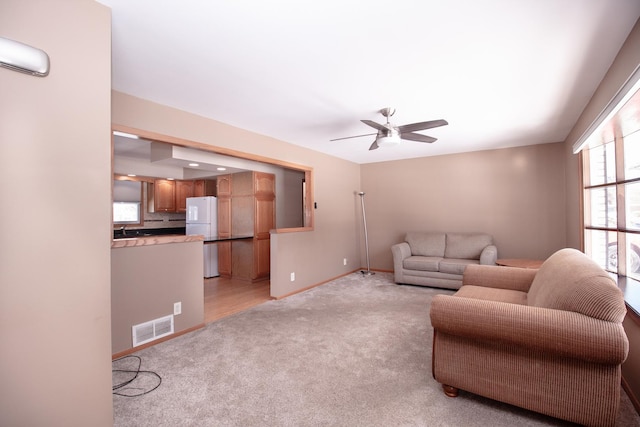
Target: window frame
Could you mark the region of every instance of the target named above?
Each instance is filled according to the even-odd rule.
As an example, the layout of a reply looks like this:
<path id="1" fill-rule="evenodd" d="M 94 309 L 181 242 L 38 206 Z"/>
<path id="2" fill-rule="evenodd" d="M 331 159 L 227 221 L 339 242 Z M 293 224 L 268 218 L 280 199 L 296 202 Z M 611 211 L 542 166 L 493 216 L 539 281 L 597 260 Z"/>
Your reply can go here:
<path id="1" fill-rule="evenodd" d="M 611 243 L 605 243 L 605 253 L 604 268 L 609 271 L 625 294 L 627 305 L 636 315 L 640 313 L 640 273 L 629 272 L 627 247 L 640 257 L 640 247 L 631 242 L 630 236 L 640 236 L 640 230 L 633 227 L 627 227 L 627 212 L 629 200 L 626 193 L 629 184 L 640 185 L 640 176 L 625 178 L 625 139 L 634 135 L 632 143 L 638 143 L 640 107 L 640 80 L 636 80 L 636 84 L 625 94 L 614 108 L 608 107 L 609 115 L 598 127 L 580 141 L 579 155 L 581 193 L 581 213 L 582 245 L 586 254 L 593 257 L 591 242 L 593 232 L 615 233 L 616 239 L 617 259 L 613 269 L 610 262 L 608 247 Z M 605 196 L 603 205 L 605 210 L 604 223 L 592 220 L 594 214 L 591 196 L 594 190 L 614 188 L 615 226 L 607 222 L 609 207 L 608 200 Z M 601 148 L 603 149 L 602 168 L 602 179 L 592 185 L 592 153 Z M 607 178 L 607 165 L 610 165 L 606 156 L 612 152 L 614 157 L 615 173 L 613 180 Z M 628 102 L 632 114 L 625 119 L 625 108 Z M 633 124 L 632 129 L 627 128 L 629 123 Z M 609 241 L 608 236 L 604 242 Z M 612 144 L 609 148 L 606 144 Z"/>

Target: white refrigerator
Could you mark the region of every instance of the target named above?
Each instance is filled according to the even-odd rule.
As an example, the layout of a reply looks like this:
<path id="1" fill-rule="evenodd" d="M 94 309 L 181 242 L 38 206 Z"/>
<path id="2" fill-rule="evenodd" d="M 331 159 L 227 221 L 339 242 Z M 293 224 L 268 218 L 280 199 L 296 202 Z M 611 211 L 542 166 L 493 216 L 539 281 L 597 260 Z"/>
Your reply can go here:
<path id="1" fill-rule="evenodd" d="M 204 235 L 204 277 L 207 278 L 219 276 L 218 267 L 218 255 L 217 244 L 213 243 L 206 243 L 207 240 L 215 240 L 217 237 L 217 201 L 216 197 L 210 196 L 205 197 L 195 197 L 187 198 L 186 227 L 186 235 Z"/>

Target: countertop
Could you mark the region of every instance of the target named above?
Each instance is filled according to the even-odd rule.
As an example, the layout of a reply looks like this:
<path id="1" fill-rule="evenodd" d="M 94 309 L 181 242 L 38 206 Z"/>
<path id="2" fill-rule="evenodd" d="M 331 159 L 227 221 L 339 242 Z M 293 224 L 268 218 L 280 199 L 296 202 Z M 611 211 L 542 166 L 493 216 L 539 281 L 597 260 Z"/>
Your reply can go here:
<path id="1" fill-rule="evenodd" d="M 133 247 L 175 243 L 183 243 L 187 242 L 202 241 L 206 244 L 233 240 L 251 239 L 254 235 L 241 235 L 226 237 L 220 237 L 218 236 L 205 238 L 203 235 L 190 235 L 174 234 L 172 235 L 133 236 L 129 238 L 121 238 L 113 239 L 111 247 L 114 248 Z"/>
<path id="2" fill-rule="evenodd" d="M 117 248 L 132 247 L 147 246 L 163 244 L 203 241 L 204 239 L 202 235 L 179 235 L 160 235 L 113 239 L 112 242 L 111 248 Z"/>

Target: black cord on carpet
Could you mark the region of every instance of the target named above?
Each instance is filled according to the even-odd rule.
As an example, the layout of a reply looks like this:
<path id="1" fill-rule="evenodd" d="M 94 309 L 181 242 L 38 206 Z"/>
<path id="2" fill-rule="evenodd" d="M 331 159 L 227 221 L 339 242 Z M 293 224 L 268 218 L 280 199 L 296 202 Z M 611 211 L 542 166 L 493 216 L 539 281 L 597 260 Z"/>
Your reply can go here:
<path id="1" fill-rule="evenodd" d="M 138 397 L 150 393 L 159 387 L 162 381 L 160 375 L 152 371 L 141 370 L 141 357 L 129 355 L 112 361 L 113 363 L 127 359 L 137 359 L 137 366 L 134 370 L 122 369 L 112 369 L 113 373 L 133 374 L 133 376 L 129 379 L 120 383 L 113 385 L 112 389 L 114 395 L 117 395 L 125 397 Z M 145 375 L 157 378 L 158 383 L 148 390 L 138 387 L 126 387 L 132 384 L 135 380 L 141 378 L 141 375 Z"/>

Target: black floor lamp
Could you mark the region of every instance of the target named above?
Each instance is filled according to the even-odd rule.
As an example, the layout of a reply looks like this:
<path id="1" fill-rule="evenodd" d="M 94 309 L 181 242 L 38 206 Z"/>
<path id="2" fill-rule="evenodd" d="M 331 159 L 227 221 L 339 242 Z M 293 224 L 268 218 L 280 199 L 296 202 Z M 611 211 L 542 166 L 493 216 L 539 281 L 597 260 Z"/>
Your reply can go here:
<path id="1" fill-rule="evenodd" d="M 365 207 L 364 198 L 365 193 L 361 191 L 357 193 L 361 198 L 362 214 L 364 230 L 365 242 L 366 258 L 367 266 L 367 270 L 361 270 L 362 275 L 371 275 L 375 274 L 370 269 L 369 249 L 367 228 L 366 221 Z"/>

